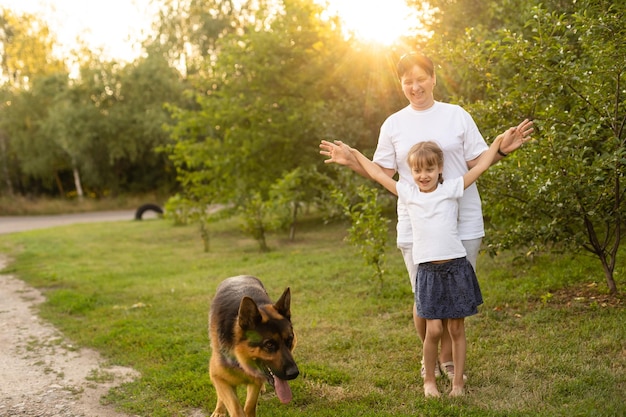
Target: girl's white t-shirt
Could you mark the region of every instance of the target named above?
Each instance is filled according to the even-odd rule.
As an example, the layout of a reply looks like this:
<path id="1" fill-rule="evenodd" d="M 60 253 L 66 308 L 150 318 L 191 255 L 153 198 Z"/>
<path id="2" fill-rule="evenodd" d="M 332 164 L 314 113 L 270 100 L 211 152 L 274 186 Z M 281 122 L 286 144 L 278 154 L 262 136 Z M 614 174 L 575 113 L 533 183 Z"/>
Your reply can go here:
<path id="1" fill-rule="evenodd" d="M 444 154 L 443 178 L 448 179 L 461 177 L 468 171 L 467 162 L 479 156 L 489 148 L 469 113 L 457 105 L 435 101 L 432 107 L 423 111 L 414 110 L 410 105 L 389 116 L 381 126 L 377 149 L 372 160 L 382 167 L 397 170 L 400 183 L 414 184 L 410 169 L 406 160 L 410 148 L 416 143 L 430 140 L 439 144 Z M 476 182 L 466 189 L 459 203 L 458 234 L 463 241 L 484 237 L 484 229 L 481 204 Z M 398 214 L 397 237 L 398 247 L 413 242 L 410 219 L 404 204 L 398 201 Z"/>
<path id="2" fill-rule="evenodd" d="M 430 193 L 422 193 L 417 186 L 404 183 L 397 183 L 398 200 L 407 207 L 412 226 L 413 242 L 412 252 L 413 260 L 416 265 L 427 262 L 456 259 L 466 256 L 466 251 L 458 234 L 457 221 L 459 202 L 464 193 L 464 185 L 462 176 L 450 180 L 446 180 Z"/>

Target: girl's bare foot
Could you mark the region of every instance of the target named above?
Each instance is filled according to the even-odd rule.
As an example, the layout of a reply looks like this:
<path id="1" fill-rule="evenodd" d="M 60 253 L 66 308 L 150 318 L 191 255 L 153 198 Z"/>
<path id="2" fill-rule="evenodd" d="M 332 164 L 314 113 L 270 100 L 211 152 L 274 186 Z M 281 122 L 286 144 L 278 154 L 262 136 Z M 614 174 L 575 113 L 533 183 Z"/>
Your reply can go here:
<path id="1" fill-rule="evenodd" d="M 453 387 L 453 388 L 449 395 L 451 397 L 460 397 L 465 395 L 465 391 L 463 387 Z"/>
<path id="2" fill-rule="evenodd" d="M 425 382 L 424 385 L 424 391 L 425 397 L 430 398 L 437 398 L 441 396 L 440 392 L 438 390 L 437 386 L 435 382 Z"/>

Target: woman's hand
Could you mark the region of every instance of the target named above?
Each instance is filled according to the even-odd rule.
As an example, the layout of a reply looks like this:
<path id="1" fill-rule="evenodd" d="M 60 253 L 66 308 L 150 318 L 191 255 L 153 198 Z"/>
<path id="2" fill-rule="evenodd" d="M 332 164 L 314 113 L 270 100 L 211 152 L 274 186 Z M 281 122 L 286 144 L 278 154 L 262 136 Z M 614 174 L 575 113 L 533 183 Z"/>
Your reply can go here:
<path id="1" fill-rule="evenodd" d="M 527 118 L 516 127 L 509 128 L 503 135 L 504 136 L 500 145 L 500 151 L 503 153 L 508 154 L 520 148 L 525 143 L 531 139 L 530 135 L 532 134 L 534 130 L 532 121 Z"/>

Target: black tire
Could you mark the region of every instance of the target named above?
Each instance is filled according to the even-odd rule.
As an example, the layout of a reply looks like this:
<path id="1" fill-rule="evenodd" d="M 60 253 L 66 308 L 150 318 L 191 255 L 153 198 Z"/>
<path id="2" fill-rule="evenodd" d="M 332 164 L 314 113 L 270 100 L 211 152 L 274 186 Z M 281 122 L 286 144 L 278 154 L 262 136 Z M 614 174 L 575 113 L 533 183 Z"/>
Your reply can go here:
<path id="1" fill-rule="evenodd" d="M 141 205 L 136 211 L 135 216 L 135 220 L 142 220 L 142 218 L 143 214 L 147 211 L 153 211 L 160 215 L 164 214 L 163 213 L 163 209 L 160 206 L 156 204 L 149 203 L 147 204 Z"/>

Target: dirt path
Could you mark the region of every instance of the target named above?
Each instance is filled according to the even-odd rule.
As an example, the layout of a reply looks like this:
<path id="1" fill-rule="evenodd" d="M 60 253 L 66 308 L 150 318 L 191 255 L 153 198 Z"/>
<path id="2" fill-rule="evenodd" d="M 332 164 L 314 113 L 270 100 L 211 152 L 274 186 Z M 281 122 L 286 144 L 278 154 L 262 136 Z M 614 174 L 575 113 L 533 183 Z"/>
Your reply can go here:
<path id="1" fill-rule="evenodd" d="M 137 377 L 137 372 L 128 368 L 107 366 L 97 352 L 87 349 L 77 349 L 70 344 L 57 329 L 40 319 L 34 308 L 45 300 L 42 293 L 13 276 L 0 274 L 0 417 L 24 416 L 33 417 L 129 417 L 108 406 L 102 405 L 99 399 L 113 387 Z M 132 213 L 114 212 L 89 216 L 53 216 L 37 218 L 0 218 L 0 234 L 78 222 L 97 221 L 132 220 Z M 0 271 L 6 266 L 8 259 L 0 253 Z"/>
<path id="2" fill-rule="evenodd" d="M 18 416 L 57 417 L 127 417 L 111 408 L 100 404 L 100 398 L 113 387 L 138 376 L 133 369 L 107 366 L 95 351 L 73 348 L 55 328 L 39 319 L 33 308 L 45 300 L 40 292 L 11 275 L 0 275 L 0 415 L 8 417 Z M 6 265 L 7 259 L 0 255 L 0 270 Z"/>

